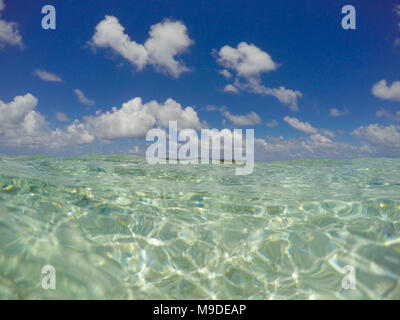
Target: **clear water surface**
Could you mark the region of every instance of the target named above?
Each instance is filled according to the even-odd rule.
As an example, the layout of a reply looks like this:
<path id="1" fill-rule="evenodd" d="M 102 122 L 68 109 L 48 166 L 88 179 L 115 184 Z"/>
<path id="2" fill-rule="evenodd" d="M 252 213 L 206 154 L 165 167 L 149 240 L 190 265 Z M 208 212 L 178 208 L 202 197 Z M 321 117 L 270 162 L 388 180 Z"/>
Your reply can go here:
<path id="1" fill-rule="evenodd" d="M 234 176 L 234 165 L 148 165 L 144 158 L 116 155 L 88 155 L 70 158 L 0 156 L 0 298 L 7 299 L 267 299 L 400 299 L 400 159 L 310 160 L 266 163 L 256 163 L 254 173 L 249 176 Z M 53 265 L 56 270 L 56 290 L 43 290 L 41 284 L 43 265 Z M 344 265 L 354 266 L 356 273 L 356 290 L 342 289 L 343 270 Z"/>

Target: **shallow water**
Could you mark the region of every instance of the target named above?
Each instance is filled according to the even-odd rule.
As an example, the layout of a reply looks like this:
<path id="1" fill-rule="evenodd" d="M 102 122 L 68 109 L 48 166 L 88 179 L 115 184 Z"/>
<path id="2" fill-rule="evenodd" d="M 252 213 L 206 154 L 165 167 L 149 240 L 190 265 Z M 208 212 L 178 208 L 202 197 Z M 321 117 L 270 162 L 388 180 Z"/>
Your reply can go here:
<path id="1" fill-rule="evenodd" d="M 283 299 L 400 299 L 400 159 L 312 160 L 266 163 L 257 163 L 251 176 L 234 176 L 235 165 L 148 165 L 144 159 L 136 157 L 89 155 L 71 158 L 0 156 L 0 299 L 17 299 L 53 298 L 60 299 Z M 56 290 L 44 290 L 41 285 L 42 278 L 41 269 L 46 264 L 56 268 Z M 356 273 L 356 288 L 347 290 L 342 287 L 344 265 L 354 266 Z"/>

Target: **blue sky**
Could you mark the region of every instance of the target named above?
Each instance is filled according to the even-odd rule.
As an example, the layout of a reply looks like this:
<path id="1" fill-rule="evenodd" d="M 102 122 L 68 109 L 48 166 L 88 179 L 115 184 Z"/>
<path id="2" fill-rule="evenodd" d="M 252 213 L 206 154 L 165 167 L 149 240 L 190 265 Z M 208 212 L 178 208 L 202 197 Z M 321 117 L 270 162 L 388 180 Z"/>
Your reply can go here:
<path id="1" fill-rule="evenodd" d="M 167 120 L 178 119 L 183 127 L 202 128 L 255 128 L 256 156 L 260 160 L 323 157 L 341 158 L 345 157 L 400 156 L 400 12 L 399 1 L 247 1 L 95 1 L 48 1 L 0 0 L 0 152 L 18 154 L 73 154 L 91 152 L 110 152 L 143 154 L 145 147 L 145 131 L 153 127 L 163 127 Z M 350 3 L 356 8 L 356 30 L 345 30 L 341 27 L 342 7 Z M 56 30 L 43 30 L 41 24 L 43 6 L 48 4 L 56 7 Z"/>

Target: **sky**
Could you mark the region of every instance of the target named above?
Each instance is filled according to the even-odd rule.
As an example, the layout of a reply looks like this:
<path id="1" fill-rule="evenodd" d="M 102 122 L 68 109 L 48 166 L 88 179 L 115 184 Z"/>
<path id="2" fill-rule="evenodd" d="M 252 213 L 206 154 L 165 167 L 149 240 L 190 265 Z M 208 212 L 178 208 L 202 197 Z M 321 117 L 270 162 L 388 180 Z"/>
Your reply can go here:
<path id="1" fill-rule="evenodd" d="M 122 1 L 0 0 L 0 153 L 24 155 L 38 154 L 69 155 L 89 153 L 122 153 L 144 155 L 146 148 L 146 133 L 152 128 L 168 129 L 168 121 L 177 120 L 180 128 L 255 129 L 255 155 L 257 160 L 278 160 L 313 158 L 400 157 L 400 1 L 319 1 L 315 0 L 277 1 Z M 42 29 L 42 8 L 51 4 L 56 10 L 56 29 Z M 356 29 L 342 29 L 342 7 L 349 4 L 355 8 Z"/>

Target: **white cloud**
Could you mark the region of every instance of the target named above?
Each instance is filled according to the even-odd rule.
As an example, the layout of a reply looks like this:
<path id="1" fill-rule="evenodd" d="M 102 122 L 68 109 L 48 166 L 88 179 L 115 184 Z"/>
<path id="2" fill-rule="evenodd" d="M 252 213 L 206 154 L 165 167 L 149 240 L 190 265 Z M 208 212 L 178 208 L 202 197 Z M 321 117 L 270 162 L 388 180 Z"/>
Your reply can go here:
<path id="1" fill-rule="evenodd" d="M 200 121 L 195 110 L 191 107 L 184 108 L 171 98 L 162 103 L 151 101 L 144 104 L 140 98 L 135 98 L 125 103 L 119 108 L 114 107 L 108 112 L 98 112 L 93 116 L 85 117 L 81 120 L 75 120 L 63 129 L 58 128 L 52 129 L 44 117 L 37 109 L 38 100 L 29 93 L 23 96 L 17 96 L 12 101 L 7 103 L 0 101 L 0 140 L 1 144 L 14 147 L 21 147 L 54 149 L 93 143 L 96 138 L 103 142 L 120 138 L 139 138 L 144 137 L 149 129 L 156 127 L 163 129 L 167 129 L 169 120 L 178 120 L 179 129 L 190 128 L 197 130 L 207 127 L 206 123 Z M 287 159 L 333 157 L 353 157 L 371 155 L 387 156 L 400 155 L 400 126 L 385 126 L 374 124 L 356 129 L 351 133 L 365 141 L 361 148 L 342 142 L 333 141 L 334 134 L 325 129 L 318 130 L 306 122 L 302 122 L 295 118 L 286 117 L 285 121 L 302 131 L 309 133 L 307 137 L 296 139 L 272 138 L 256 139 L 257 157 L 264 160 L 273 159 Z M 258 122 L 258 117 L 250 114 L 242 116 L 236 116 L 228 113 L 232 120 L 243 125 L 249 119 L 254 122 Z M 61 113 L 56 115 L 60 121 L 68 120 Z M 223 114 L 227 112 L 224 108 L 215 108 Z"/>
<path id="2" fill-rule="evenodd" d="M 242 87 L 246 87 L 252 92 L 261 94 L 274 96 L 276 98 L 282 103 L 289 106 L 289 109 L 294 112 L 299 111 L 297 101 L 302 95 L 300 91 L 295 90 L 287 89 L 281 86 L 278 88 L 269 88 L 259 84 L 260 83 L 252 81 L 242 86 Z"/>
<path id="3" fill-rule="evenodd" d="M 317 137 L 331 138 L 331 139 L 335 137 L 336 135 L 331 130 L 322 128 L 323 129 L 318 129 L 313 127 L 310 123 L 301 121 L 296 118 L 286 116 L 285 118 L 284 116 L 284 121 L 288 123 L 289 125 L 298 130 L 306 133 L 311 134 Z"/>
<path id="4" fill-rule="evenodd" d="M 219 74 L 220 74 L 226 78 L 227 79 L 231 78 L 232 75 L 231 74 L 228 70 L 224 69 L 220 70 L 219 69 Z"/>
<path id="5" fill-rule="evenodd" d="M 73 146 L 87 144 L 91 143 L 95 140 L 95 136 L 88 132 L 88 131 L 84 124 L 77 120 L 73 120 L 75 121 L 64 130 L 57 129 L 51 132 L 51 136 L 49 140 L 48 146 L 53 147 Z"/>
<path id="6" fill-rule="evenodd" d="M 330 116 L 335 117 L 337 117 L 347 115 L 349 114 L 349 111 L 347 109 L 341 110 L 340 110 L 336 108 L 330 108 L 329 110 Z"/>
<path id="7" fill-rule="evenodd" d="M 8 22 L 2 19 L 0 19 L 0 49 L 6 46 L 7 45 L 17 46 L 21 48 L 22 49 L 23 48 L 23 44 L 22 37 L 18 29 L 18 25 L 16 23 L 12 22 Z M 5 4 L 3 0 L 0 0 L 0 16 L 1 18 L 1 13 L 5 8 Z"/>
<path id="8" fill-rule="evenodd" d="M 340 142 L 336 142 L 320 134 L 313 134 L 301 139 L 286 139 L 282 137 L 269 137 L 265 139 L 255 139 L 255 144 L 257 148 L 257 152 L 258 158 L 266 160 L 279 160 L 313 158 L 346 158 L 361 155 L 362 153 L 358 148 L 349 144 Z"/>
<path id="9" fill-rule="evenodd" d="M 400 149 L 400 126 L 388 125 L 390 126 L 384 126 L 377 124 L 372 124 L 368 126 L 362 126 L 352 132 L 352 134 L 362 139 L 364 139 L 371 145 L 375 147 L 389 149 L 390 150 L 396 149 Z"/>
<path id="10" fill-rule="evenodd" d="M 298 111 L 297 101 L 302 95 L 300 91 L 288 89 L 282 86 L 275 88 L 270 88 L 261 84 L 261 74 L 278 69 L 278 64 L 272 60 L 271 56 L 266 52 L 257 47 L 253 44 L 249 44 L 245 42 L 240 42 L 235 49 L 227 45 L 223 46 L 215 55 L 218 63 L 225 68 L 233 71 L 236 75 L 234 83 L 225 86 L 224 91 L 237 93 L 240 90 L 246 90 L 258 94 L 273 96 L 282 103 L 289 106 L 292 111 Z"/>
<path id="11" fill-rule="evenodd" d="M 234 70 L 239 76 L 248 77 L 259 76 L 261 73 L 275 70 L 278 66 L 272 59 L 270 55 L 252 44 L 247 44 L 246 42 L 242 42 L 235 48 L 226 45 L 219 50 L 218 55 L 217 62 L 228 69 Z"/>
<path id="12" fill-rule="evenodd" d="M 392 11 L 394 11 L 396 15 L 400 17 L 400 4 L 398 4 L 394 6 L 394 10 Z M 400 46 L 400 38 L 396 38 L 394 42 L 394 46 Z M 400 30 L 400 21 L 398 24 L 399 32 Z"/>
<path id="13" fill-rule="evenodd" d="M 69 120 L 68 116 L 62 112 L 57 112 L 56 115 L 57 120 L 61 122 L 68 122 Z"/>
<path id="14" fill-rule="evenodd" d="M 400 4 L 398 4 L 394 6 L 394 10 L 392 11 L 394 11 L 396 15 L 400 17 Z"/>
<path id="15" fill-rule="evenodd" d="M 62 82 L 62 79 L 58 76 L 56 74 L 45 71 L 46 70 L 35 69 L 34 74 L 44 81 L 53 82 Z"/>
<path id="16" fill-rule="evenodd" d="M 377 111 L 376 112 L 376 116 L 379 117 L 388 117 L 392 114 L 389 111 L 382 108 Z"/>
<path id="17" fill-rule="evenodd" d="M 39 101 L 29 93 L 24 96 L 16 96 L 13 101 L 6 103 L 0 100 L 0 140 L 3 144 L 15 147 L 27 146 L 31 148 L 56 148 L 80 145 L 92 143 L 97 138 L 102 142 L 120 138 L 133 138 L 144 137 L 149 129 L 154 127 L 167 128 L 170 121 L 177 120 L 179 128 L 191 128 L 196 130 L 207 127 L 206 123 L 200 121 L 195 110 L 189 106 L 185 108 L 171 98 L 161 104 L 154 100 L 144 104 L 140 98 L 135 98 L 125 103 L 119 109 L 115 107 L 110 111 L 102 113 L 98 111 L 95 116 L 84 117 L 83 120 L 75 120 L 64 129 L 51 129 L 44 116 L 35 110 Z M 69 118 L 59 111 L 56 116 L 59 121 L 66 122 Z"/>
<path id="18" fill-rule="evenodd" d="M 271 89 L 269 88 L 265 88 L 264 90 L 264 94 L 269 95 L 271 95 L 278 99 L 281 103 L 288 105 L 291 111 L 298 111 L 297 99 L 301 97 L 302 96 L 301 91 L 288 89 L 282 86 L 279 86 L 281 87 Z"/>
<path id="19" fill-rule="evenodd" d="M 147 64 L 153 65 L 158 71 L 167 73 L 174 77 L 178 77 L 180 74 L 189 70 L 184 64 L 176 59 L 176 56 L 185 52 L 194 42 L 189 38 L 186 27 L 182 22 L 166 20 L 160 23 L 151 26 L 149 37 L 143 45 L 131 40 L 130 36 L 125 33 L 125 29 L 119 22 L 117 18 L 112 16 L 107 16 L 95 27 L 95 32 L 90 43 L 93 47 L 109 48 L 129 61 L 136 66 L 138 70 L 142 70 Z"/>
<path id="20" fill-rule="evenodd" d="M 141 98 L 137 97 L 123 104 L 120 109 L 114 108 L 110 111 L 85 118 L 85 122 L 87 129 L 97 137 L 103 140 L 108 140 L 120 138 L 132 138 L 145 136 L 148 130 L 155 126 L 157 127 L 168 128 L 169 121 L 176 120 L 179 128 L 186 128 L 199 129 L 207 124 L 200 122 L 196 111 L 191 107 L 182 108 L 182 106 L 171 98 L 166 100 L 162 105 L 153 100 L 147 103 L 143 104 Z"/>
<path id="21" fill-rule="evenodd" d="M 205 109 L 206 111 L 211 112 L 218 111 L 222 113 L 222 112 L 226 111 L 226 107 L 224 106 L 218 107 L 220 106 L 211 105 L 207 105 Z"/>
<path id="22" fill-rule="evenodd" d="M 293 117 L 286 116 L 285 118 L 284 116 L 284 121 L 294 128 L 300 131 L 311 134 L 315 134 L 319 131 L 307 122 L 302 122 L 296 118 L 291 118 Z"/>
<path id="23" fill-rule="evenodd" d="M 308 140 L 307 141 L 311 144 L 311 148 L 315 148 L 328 147 L 332 146 L 333 142 L 332 140 L 320 134 L 314 134 L 310 135 Z"/>
<path id="24" fill-rule="evenodd" d="M 278 124 L 278 122 L 274 119 L 266 123 L 266 126 L 269 128 L 273 128 L 277 126 Z"/>
<path id="25" fill-rule="evenodd" d="M 95 28 L 95 33 L 92 38 L 91 42 L 94 46 L 104 48 L 110 48 L 135 65 L 140 70 L 146 65 L 148 58 L 148 54 L 144 46 L 135 42 L 130 39 L 129 35 L 124 33 L 125 29 L 120 24 L 117 18 L 112 16 L 106 16 Z"/>
<path id="26" fill-rule="evenodd" d="M 304 158 L 349 158 L 371 156 L 400 156 L 400 126 L 384 126 L 376 124 L 360 127 L 351 133 L 365 142 L 359 147 L 348 143 L 336 141 L 326 135 L 322 134 L 322 129 L 317 133 L 313 133 L 303 138 L 293 139 L 286 139 L 282 137 L 268 137 L 264 139 L 259 138 L 255 139 L 256 153 L 258 159 L 271 160 L 301 159 Z"/>
<path id="27" fill-rule="evenodd" d="M 95 101 L 90 99 L 85 96 L 83 92 L 79 89 L 74 89 L 74 93 L 75 93 L 78 99 L 81 103 L 86 105 L 91 106 L 95 104 Z"/>
<path id="28" fill-rule="evenodd" d="M 175 59 L 175 56 L 186 51 L 188 47 L 194 43 L 188 36 L 186 26 L 180 21 L 172 22 L 174 21 L 165 20 L 164 22 L 151 26 L 150 37 L 145 43 L 145 47 L 149 54 L 150 63 L 154 65 L 158 69 L 164 72 L 170 73 L 172 76 L 177 77 L 183 72 L 190 70 L 180 62 Z"/>
<path id="29" fill-rule="evenodd" d="M 393 113 L 391 111 L 381 108 L 376 112 L 376 116 L 379 117 L 383 117 L 389 119 L 387 120 L 396 121 L 400 121 L 400 110 Z"/>
<path id="30" fill-rule="evenodd" d="M 324 136 L 331 138 L 334 138 L 336 135 L 333 133 L 334 132 L 328 129 L 320 129 L 319 132 L 321 134 Z"/>
<path id="31" fill-rule="evenodd" d="M 232 122 L 234 124 L 240 126 L 246 126 L 255 125 L 261 123 L 261 119 L 255 112 L 251 112 L 247 114 L 243 115 L 235 115 L 231 114 L 228 110 L 224 114 L 225 118 Z"/>
<path id="32" fill-rule="evenodd" d="M 231 84 L 227 84 L 229 85 L 226 85 L 223 89 L 224 92 L 237 93 L 239 92 L 238 88 L 237 88 L 233 85 Z"/>
<path id="33" fill-rule="evenodd" d="M 8 103 L 4 103 L 3 101 L 0 101 L 0 120 L 1 124 L 0 130 L 4 130 L 8 126 L 13 126 L 21 122 L 25 119 L 26 115 L 30 113 L 36 107 L 37 103 L 37 99 L 29 93 L 24 96 L 19 96 L 15 97 L 13 101 Z"/>
<path id="34" fill-rule="evenodd" d="M 254 112 L 246 113 L 248 114 L 239 115 L 235 115 L 228 111 L 226 107 L 224 106 L 220 106 L 222 107 L 212 105 L 208 105 L 205 109 L 209 112 L 217 111 L 221 113 L 221 114 L 225 119 L 223 119 L 223 123 L 225 124 L 226 123 L 226 119 L 236 125 L 241 126 L 248 126 L 253 125 L 260 124 L 262 121 L 258 114 Z"/>
<path id="35" fill-rule="evenodd" d="M 27 146 L 34 148 L 45 146 L 51 148 L 56 148 L 71 145 L 77 145 L 89 143 L 93 141 L 94 137 L 88 133 L 82 124 L 75 122 L 63 130 L 58 129 L 54 130 L 50 129 L 43 115 L 35 111 L 38 101 L 34 96 L 29 93 L 23 96 L 17 96 L 10 103 L 5 103 L 0 100 L 0 139 L 4 144 L 12 146 Z"/>
<path id="36" fill-rule="evenodd" d="M 400 101 L 400 81 L 394 81 L 391 86 L 388 86 L 386 80 L 381 80 L 373 86 L 372 91 L 373 94 L 377 97 L 381 99 L 389 100 Z"/>

